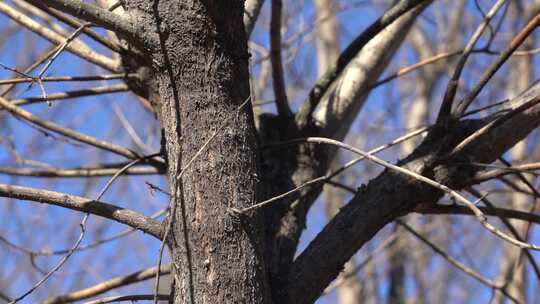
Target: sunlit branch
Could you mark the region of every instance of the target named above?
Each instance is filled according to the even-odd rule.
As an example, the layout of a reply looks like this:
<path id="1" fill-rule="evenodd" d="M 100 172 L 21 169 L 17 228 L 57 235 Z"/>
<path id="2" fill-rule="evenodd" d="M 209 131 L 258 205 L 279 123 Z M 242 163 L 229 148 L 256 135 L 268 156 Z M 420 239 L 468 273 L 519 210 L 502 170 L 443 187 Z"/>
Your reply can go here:
<path id="1" fill-rule="evenodd" d="M 122 73 L 117 74 L 102 75 L 82 76 L 60 76 L 42 77 L 41 80 L 43 82 L 79 82 L 92 81 L 113 80 L 135 78 L 139 76 L 135 73 L 128 74 Z M 34 77 L 30 78 L 20 77 L 22 78 L 16 78 L 0 80 L 0 85 L 16 84 L 23 83 L 28 83 L 37 81 Z"/>
<path id="2" fill-rule="evenodd" d="M 457 106 L 454 114 L 457 116 L 461 116 L 478 95 L 487 83 L 506 61 L 526 39 L 540 24 L 540 14 L 538 14 L 527 24 L 501 53 L 501 55 L 486 69 L 478 82 L 469 94 L 468 93 Z"/>
<path id="3" fill-rule="evenodd" d="M 509 167 L 505 167 L 497 168 L 490 170 L 482 171 L 478 172 L 472 180 L 475 183 L 479 183 L 491 179 L 500 177 L 506 175 L 518 173 L 531 173 L 536 174 L 534 171 L 540 170 L 540 163 L 530 163 L 526 164 Z"/>
<path id="4" fill-rule="evenodd" d="M 5 3 L 0 1 L 0 12 L 6 15 L 21 25 L 44 38 L 57 45 L 60 45 L 64 43 L 67 38 L 45 27 L 23 14 L 17 11 Z M 117 72 L 121 71 L 117 61 L 96 52 L 75 40 L 67 48 L 67 50 L 81 58 L 110 71 Z"/>
<path id="5" fill-rule="evenodd" d="M 257 20 L 261 9 L 265 1 L 266 0 L 246 0 L 245 2 L 244 19 L 243 17 L 246 36 L 249 38 L 255 26 L 255 24 Z"/>
<path id="6" fill-rule="evenodd" d="M 339 77 L 347 65 L 354 57 L 371 39 L 399 17 L 424 2 L 428 2 L 430 0 L 401 0 L 390 8 L 378 19 L 373 23 L 348 46 L 340 55 L 337 61 L 316 83 L 309 93 L 308 97 L 304 101 L 295 118 L 297 125 L 301 128 L 305 127 L 311 121 L 311 116 L 321 99 L 332 83 L 335 80 Z"/>
<path id="7" fill-rule="evenodd" d="M 447 87 L 438 116 L 437 121 L 438 122 L 442 119 L 447 117 L 451 112 L 453 103 L 457 89 L 461 74 L 467 60 L 475 45 L 494 16 L 506 1 L 507 0 L 499 0 L 492 6 L 490 10 L 485 16 L 483 21 L 476 30 L 465 47 Z"/>
<path id="8" fill-rule="evenodd" d="M 20 168 L 0 167 L 0 174 L 15 176 L 40 177 L 48 178 L 49 177 L 77 178 L 84 177 L 101 177 L 114 175 L 118 168 L 84 168 L 62 169 L 58 168 L 42 169 Z M 147 166 L 139 166 L 128 169 L 123 175 L 159 175 L 164 174 L 164 171 L 155 167 Z"/>
<path id="9" fill-rule="evenodd" d="M 164 265 L 158 273 L 158 267 L 152 267 L 132 273 L 128 275 L 116 277 L 87 288 L 72 292 L 63 295 L 57 296 L 44 300 L 41 304 L 55 304 L 68 303 L 85 299 L 99 295 L 111 290 L 150 279 L 154 278 L 155 274 L 164 275 L 169 274 L 171 270 L 170 265 Z"/>
<path id="10" fill-rule="evenodd" d="M 532 213 L 515 210 L 511 209 L 501 208 L 478 207 L 485 215 L 494 216 L 502 218 L 512 219 L 516 219 L 534 223 L 536 224 L 540 224 L 540 215 Z M 436 214 L 459 215 L 475 215 L 468 207 L 459 205 L 433 205 L 431 206 L 423 206 L 413 212 L 424 214 Z"/>
<path id="11" fill-rule="evenodd" d="M 61 100 L 71 99 L 79 97 L 83 97 L 99 95 L 122 92 L 125 92 L 130 90 L 128 86 L 124 84 L 119 84 L 115 85 L 107 86 L 102 86 L 84 89 L 73 91 L 62 92 L 58 93 L 48 94 L 45 97 L 41 96 L 28 97 L 22 99 L 12 100 L 11 103 L 18 106 L 28 105 L 37 103 L 54 101 Z"/>
<path id="12" fill-rule="evenodd" d="M 68 128 L 63 127 L 54 123 L 40 118 L 27 111 L 22 109 L 0 97 L 0 107 L 8 111 L 12 114 L 23 119 L 46 129 L 78 141 L 98 148 L 112 152 L 125 157 L 135 159 L 140 157 L 137 153 L 118 145 L 94 138 L 88 135 L 80 133 Z"/>
<path id="13" fill-rule="evenodd" d="M 145 301 L 153 300 L 155 296 L 150 294 L 146 294 L 142 295 L 133 295 L 117 296 L 113 296 L 100 299 L 87 302 L 84 304 L 102 304 L 120 302 L 125 302 L 129 301 L 130 302 Z M 169 299 L 169 295 L 157 295 L 156 298 L 161 301 L 168 301 Z"/>
<path id="14" fill-rule="evenodd" d="M 121 223 L 151 235 L 159 239 L 162 233 L 162 226 L 159 222 L 134 211 L 91 199 L 59 192 L 12 185 L 0 184 L 0 196 L 17 199 L 49 204 L 99 216 Z"/>

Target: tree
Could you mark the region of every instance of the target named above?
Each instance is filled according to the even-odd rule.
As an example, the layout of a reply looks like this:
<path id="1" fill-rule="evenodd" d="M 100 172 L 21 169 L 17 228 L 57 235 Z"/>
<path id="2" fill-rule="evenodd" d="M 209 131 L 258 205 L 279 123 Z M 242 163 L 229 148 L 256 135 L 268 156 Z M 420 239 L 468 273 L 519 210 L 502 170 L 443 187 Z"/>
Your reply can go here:
<path id="1" fill-rule="evenodd" d="M 25 70 L 7 65 L 2 66 L 17 77 L 1 82 L 8 87 L 1 96 L 2 123 L 9 127 L 13 118 L 56 141 L 88 146 L 108 154 L 100 164 L 67 169 L 36 169 L 17 152 L 16 140 L 2 140 L 14 159 L 24 160 L 25 168 L 3 167 L 0 171 L 10 176 L 83 177 L 110 176 L 98 195 L 91 198 L 64 193 L 60 185 L 55 191 L 9 183 L 0 184 L 1 197 L 55 205 L 84 213 L 78 237 L 67 250 L 57 252 L 63 258 L 42 275 L 36 284 L 19 296 L 1 295 L 8 302 L 21 301 L 40 288 L 81 251 L 89 220 L 98 215 L 149 235 L 161 244 L 155 267 L 60 296 L 49 294 L 44 303 L 62 303 L 95 296 L 124 285 L 171 273 L 170 294 L 158 294 L 161 279 L 152 291 L 108 300 L 165 300 L 176 303 L 313 303 L 321 296 L 350 260 L 340 280 L 357 279 L 353 256 L 391 222 L 397 222 L 396 233 L 411 233 L 453 265 L 508 300 L 525 302 L 526 287 L 514 288 L 511 280 L 500 284 L 488 279 L 449 256 L 451 244 L 442 249 L 424 237 L 401 217 L 412 213 L 473 215 L 482 228 L 475 233 L 491 235 L 521 251 L 505 255 L 511 265 L 524 256 L 540 278 L 531 250 L 540 249 L 529 242 L 530 223 L 540 223 L 532 208 L 529 212 L 495 206 L 486 196 L 494 191 L 474 187 L 498 179 L 535 200 L 538 194 L 530 177 L 523 176 L 539 168 L 533 157 L 518 165 L 512 165 L 503 156 L 517 144 L 531 135 L 540 122 L 540 85 L 528 78 L 515 84 L 509 94 L 497 88 L 496 81 L 510 81 L 497 73 L 512 56 L 532 60 L 530 37 L 540 21 L 536 3 L 514 2 L 514 9 L 535 12 L 514 18 L 513 37 L 498 41 L 510 3 L 498 0 L 472 24 L 464 24 L 460 16 L 476 12 L 462 1 L 399 0 L 390 5 L 339 53 L 336 11 L 344 7 L 317 0 L 316 17 L 319 56 L 320 75 L 299 103 L 293 78 L 295 69 L 286 65 L 290 55 L 285 51 L 284 30 L 297 22 L 281 0 L 269 0 L 269 51 L 257 44 L 247 46 L 264 1 L 144 0 L 83 2 L 78 0 L 15 0 L 0 3 L 0 12 L 22 27 L 33 31 L 54 45 Z M 46 119 L 24 108 L 33 103 L 50 103 L 44 111 L 57 111 L 56 100 L 128 90 L 155 118 L 161 134 L 161 151 L 149 151 L 124 119 L 124 123 L 137 147 L 106 141 L 54 122 L 59 115 Z M 410 114 L 405 126 L 416 129 L 368 153 L 344 142 L 372 90 L 420 67 L 421 71 L 414 83 L 400 82 L 402 91 L 414 91 L 416 116 Z M 148 182 L 148 188 L 170 196 L 166 219 L 160 220 L 117 204 L 106 203 L 102 198 L 120 175 L 162 174 L 167 177 L 168 191 Z M 298 249 L 308 215 L 326 184 L 349 190 L 348 202 L 328 212 L 330 219 L 304 249 Z M 66 51 L 112 74 L 86 77 L 46 77 Z M 406 302 L 407 260 L 401 261 L 390 257 L 388 302 Z M 335 177 L 360 160 L 384 167 L 365 184 L 346 186 Z M 83 81 L 121 79 L 117 85 L 49 94 L 51 81 Z M 395 61 L 406 39 L 421 62 L 382 79 L 383 71 Z M 402 159 L 393 164 L 374 154 L 421 134 L 423 138 L 403 148 Z M 271 76 L 275 113 L 262 110 L 258 101 L 265 96 L 264 72 Z M 11 92 L 16 83 L 28 83 L 41 92 L 39 96 L 19 99 Z M 250 77 L 250 59 L 258 48 L 265 52 L 259 70 L 260 84 Z M 420 16 L 439 18 L 440 38 L 427 38 L 431 28 L 417 22 Z M 340 166 L 337 150 L 346 150 L 359 157 Z M 36 253 L 2 236 L 2 243 L 35 257 Z M 152 119 L 147 117 L 137 126 L 152 134 Z M 365 293 L 359 282 L 349 285 L 358 299 Z M 504 266 L 503 277 L 511 278 L 516 266 Z M 170 253 L 170 267 L 161 262 L 165 247 Z M 493 57 L 480 63 L 471 60 L 485 54 Z M 493 224 L 493 217 L 500 218 L 507 230 Z M 55 18 L 75 29 L 67 30 L 50 18 Z M 437 15 L 440 8 L 453 12 L 447 16 Z M 98 47 L 114 54 L 109 56 L 95 51 Z M 533 64 L 512 71 L 522 74 Z M 526 221 L 518 227 L 508 219 Z M 329 192 L 328 202 L 340 196 Z M 453 41 L 444 47 L 437 44 L 441 41 Z M 434 119 L 429 119 L 430 107 L 434 109 Z M 445 82 L 439 93 L 436 85 Z M 502 95 L 505 102 L 495 102 Z"/>

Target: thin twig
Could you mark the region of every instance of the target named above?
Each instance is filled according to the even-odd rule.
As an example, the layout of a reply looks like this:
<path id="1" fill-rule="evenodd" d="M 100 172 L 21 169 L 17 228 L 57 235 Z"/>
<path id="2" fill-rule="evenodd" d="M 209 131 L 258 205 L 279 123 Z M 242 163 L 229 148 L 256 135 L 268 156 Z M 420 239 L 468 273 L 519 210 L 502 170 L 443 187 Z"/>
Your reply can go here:
<path id="1" fill-rule="evenodd" d="M 27 68 L 23 71 L 24 74 L 29 75 L 29 78 L 33 79 L 33 76 L 30 75 L 30 73 L 49 58 L 55 52 L 55 48 L 52 48 L 44 52 L 39 56 L 38 57 L 35 62 L 34 62 Z M 10 91 L 14 89 L 16 84 L 10 84 L 0 95 L 0 97 L 5 97 Z"/>
<path id="2" fill-rule="evenodd" d="M 80 223 L 81 232 L 77 240 L 73 246 L 66 254 L 56 266 L 52 269 L 39 281 L 33 286 L 23 294 L 12 301 L 8 304 L 13 304 L 17 303 L 29 295 L 43 284 L 56 272 L 60 269 L 75 252 L 84 238 L 86 230 L 86 223 L 91 213 L 86 213 Z M 99 201 L 115 180 L 126 170 L 130 167 L 143 160 L 142 158 L 140 159 L 134 160 L 122 168 L 118 170 L 116 174 L 111 177 L 96 197 L 94 201 Z"/>
<path id="3" fill-rule="evenodd" d="M 14 9 L 2 1 L 0 4 L 0 12 L 6 15 L 19 24 L 44 38 L 57 45 L 62 45 L 65 41 L 65 37 L 43 26 L 34 20 Z M 80 43 L 76 40 L 67 47 L 68 50 L 79 57 L 110 71 L 119 72 L 120 68 L 117 61 L 96 52 L 84 44 Z"/>
<path id="4" fill-rule="evenodd" d="M 30 3 L 38 5 L 46 5 L 72 15 L 88 22 L 90 22 L 107 29 L 125 36 L 131 39 L 138 40 L 142 32 L 139 28 L 137 24 L 133 24 L 130 19 L 111 12 L 110 10 L 101 8 L 93 4 L 86 3 L 79 0 L 24 0 Z M 151 40 L 155 37 L 146 37 Z M 155 41 L 151 41 L 148 43 L 155 43 Z"/>
<path id="5" fill-rule="evenodd" d="M 15 100 L 11 100 L 11 103 L 17 106 L 27 105 L 44 102 L 47 102 L 50 107 L 51 101 L 71 99 L 80 97 L 84 97 L 100 95 L 116 93 L 122 92 L 126 92 L 130 90 L 126 84 L 117 84 L 115 85 L 105 86 L 101 86 L 79 90 L 62 92 L 58 93 L 48 94 L 45 96 L 34 96 Z M 41 81 L 41 78 L 36 78 L 36 81 Z"/>
<path id="6" fill-rule="evenodd" d="M 83 143 L 105 150 L 109 151 L 122 156 L 132 159 L 137 159 L 141 157 L 135 152 L 118 145 L 94 138 L 88 135 L 80 133 L 68 128 L 63 127 L 54 123 L 40 118 L 25 110 L 24 110 L 17 106 L 0 97 L 0 108 L 4 108 L 12 114 L 34 124 L 46 129 Z"/>
<path id="7" fill-rule="evenodd" d="M 458 192 L 438 182 L 412 171 L 387 162 L 371 154 L 341 142 L 332 139 L 319 137 L 308 137 L 289 142 L 292 143 L 310 143 L 325 144 L 339 147 L 360 155 L 379 165 L 391 170 L 401 173 L 438 189 L 446 193 L 469 208 L 481 224 L 489 231 L 495 235 L 513 245 L 523 248 L 540 251 L 540 246 L 535 245 L 520 241 L 501 231 L 488 222 L 487 218 L 483 212 L 473 203 L 471 202 Z"/>
<path id="8" fill-rule="evenodd" d="M 81 76 L 62 76 L 42 77 L 41 80 L 43 82 L 72 82 L 95 81 L 111 80 L 124 79 L 137 78 L 139 74 L 135 73 L 128 73 L 130 74 L 122 73 L 118 73 L 116 74 L 101 75 Z M 32 82 L 36 81 L 36 77 L 26 74 L 27 76 L 20 78 L 16 78 L 10 79 L 0 80 L 0 85 L 16 84 Z"/>
<path id="9" fill-rule="evenodd" d="M 88 22 L 82 24 L 68 37 L 66 39 L 63 43 L 58 46 L 56 51 L 49 59 L 39 73 L 37 77 L 37 81 L 43 93 L 43 97 L 47 102 L 48 106 L 52 105 L 48 99 L 47 100 L 47 95 L 45 89 L 43 85 L 42 78 L 45 73 L 52 64 L 56 59 L 68 46 L 68 45 L 78 37 L 82 31 L 92 24 Z M 30 85 L 31 86 L 32 82 Z"/>
<path id="10" fill-rule="evenodd" d="M 70 16 L 62 12 L 39 3 L 35 3 L 36 7 L 43 11 L 47 14 L 54 17 L 64 23 L 75 29 L 81 27 L 81 22 Z M 98 33 L 88 28 L 84 28 L 82 32 L 95 41 L 99 43 L 113 51 L 120 52 L 121 50 L 120 46 L 116 42 L 112 40 L 102 36 Z M 115 9 L 111 6 L 108 11 Z"/>
<path id="11" fill-rule="evenodd" d="M 241 214 L 264 207 L 297 192 L 305 187 L 319 185 L 328 182 L 333 178 L 364 159 L 367 157 L 362 156 L 348 162 L 343 166 L 332 172 L 330 172 L 323 176 L 310 180 L 291 190 L 249 207 L 240 210 L 233 208 L 233 212 Z M 373 149 L 368 152 L 370 154 L 375 154 L 387 149 L 395 145 L 419 135 L 427 131 L 430 127 L 423 127 L 402 136 L 388 143 Z M 299 140 L 292 140 L 268 145 L 261 148 L 269 148 L 273 147 L 293 144 L 299 142 Z"/>
<path id="12" fill-rule="evenodd" d="M 491 20 L 506 1 L 507 0 L 498 0 L 492 7 L 474 33 L 465 47 L 453 73 L 452 77 L 449 81 L 439 112 L 437 119 L 438 123 L 447 117 L 451 114 L 453 102 L 458 88 L 460 77 L 466 62 L 472 50 Z"/>
<path id="13" fill-rule="evenodd" d="M 468 93 L 458 105 L 454 114 L 453 115 L 457 117 L 462 115 L 484 87 L 487 83 L 506 61 L 526 39 L 540 24 L 540 13 L 534 17 L 510 43 L 502 52 L 501 54 L 485 71 L 478 82 L 469 94 Z"/>
<path id="14" fill-rule="evenodd" d="M 153 278 L 156 274 L 162 276 L 170 273 L 171 270 L 170 265 L 166 265 L 158 271 L 158 267 L 153 267 L 145 269 L 126 275 L 113 278 L 90 287 L 50 298 L 43 301 L 42 304 L 56 304 L 69 303 L 85 299 L 99 295 L 111 290 L 132 284 L 140 282 Z"/>
<path id="15" fill-rule="evenodd" d="M 151 294 L 146 294 L 144 295 L 136 295 L 116 296 L 108 297 L 100 299 L 87 302 L 83 303 L 86 304 L 103 304 L 117 302 L 133 302 L 131 303 L 138 301 L 148 301 L 152 300 L 155 296 Z M 169 300 L 169 295 L 164 295 L 161 294 L 157 295 L 158 300 L 162 300 L 165 301 Z"/>
<path id="16" fill-rule="evenodd" d="M 526 241 L 527 239 L 520 236 L 520 234 L 514 226 L 508 219 L 503 217 L 499 217 L 499 218 L 512 234 L 515 238 L 521 241 Z M 540 270 L 535 260 L 530 251 L 526 249 L 522 249 L 521 254 L 525 253 L 525 255 L 532 267 L 536 275 L 537 279 L 540 279 Z M 494 205 L 485 195 L 481 195 L 481 193 L 471 187 L 471 188 L 466 191 L 475 196 L 479 199 L 490 209 L 495 209 Z M 531 221 L 527 221 L 527 226 L 530 227 Z"/>
<path id="17" fill-rule="evenodd" d="M 494 208 L 478 207 L 485 215 L 494 216 L 501 218 L 514 219 L 525 221 L 536 224 L 540 225 L 540 215 L 535 214 L 533 213 L 520 211 L 511 209 L 501 208 Z M 423 206 L 413 211 L 416 213 L 425 214 L 435 214 L 464 215 L 474 215 L 471 209 L 465 206 L 459 205 L 442 205 L 438 204 L 434 205 Z"/>
<path id="18" fill-rule="evenodd" d="M 429 247 L 438 254 L 442 257 L 449 263 L 458 269 L 479 281 L 480 282 L 492 288 L 500 291 L 507 297 L 515 301 L 515 299 L 506 291 L 504 287 L 497 284 L 493 281 L 483 276 L 477 272 L 463 264 L 449 255 L 442 249 L 421 235 L 417 232 L 411 227 L 402 220 L 397 219 L 396 222 L 423 243 Z"/>

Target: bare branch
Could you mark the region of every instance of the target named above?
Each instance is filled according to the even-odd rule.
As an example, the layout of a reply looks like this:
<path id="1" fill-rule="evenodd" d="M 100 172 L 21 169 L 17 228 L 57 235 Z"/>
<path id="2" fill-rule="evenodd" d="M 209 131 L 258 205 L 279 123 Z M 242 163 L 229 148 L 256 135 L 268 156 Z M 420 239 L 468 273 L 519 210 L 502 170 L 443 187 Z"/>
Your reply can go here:
<path id="1" fill-rule="evenodd" d="M 54 101 L 59 100 L 74 99 L 72 98 L 91 96 L 99 95 L 122 92 L 125 92 L 130 90 L 128 86 L 124 84 L 118 84 L 116 85 L 106 86 L 102 86 L 72 91 L 63 92 L 51 94 L 47 94 L 47 96 L 39 96 L 23 98 L 24 99 L 11 100 L 11 104 L 18 106 L 28 105 L 37 103 Z"/>
<path id="2" fill-rule="evenodd" d="M 29 67 L 22 71 L 23 73 L 27 75 L 30 73 L 54 54 L 56 50 L 56 46 L 47 50 L 38 56 L 38 57 Z M 15 82 L 14 84 L 10 84 L 0 95 L 1 97 L 5 97 L 6 96 L 15 88 L 16 84 Z M 33 79 L 33 77 L 27 77 L 25 78 Z"/>
<path id="3" fill-rule="evenodd" d="M 538 14 L 530 21 L 516 37 L 512 40 L 508 46 L 494 62 L 487 68 L 474 88 L 458 105 L 455 112 L 455 116 L 459 117 L 463 114 L 487 83 L 513 53 L 540 24 L 540 14 Z"/>
<path id="4" fill-rule="evenodd" d="M 100 216 L 126 225 L 151 235 L 159 239 L 162 233 L 162 226 L 159 222 L 134 211 L 91 199 L 59 192 L 12 185 L 0 184 L 0 196 L 4 197 L 50 204 L 70 209 Z"/>
<path id="5" fill-rule="evenodd" d="M 540 224 L 540 215 L 535 214 L 533 213 L 520 211 L 511 209 L 501 208 L 482 207 L 478 207 L 483 213 L 490 216 L 494 216 L 502 218 L 512 219 L 516 219 L 524 221 L 531 222 L 536 224 Z M 421 207 L 414 211 L 414 212 L 422 214 L 437 214 L 460 215 L 474 215 L 472 211 L 468 207 L 459 205 L 427 205 Z"/>
<path id="6" fill-rule="evenodd" d="M 501 116 L 496 114 L 486 118 L 489 123 L 464 139 L 452 150 L 451 155 L 458 157 L 459 155 L 468 154 L 471 161 L 481 163 L 490 163 L 495 160 L 506 151 L 528 135 L 540 122 L 540 81 L 538 81 L 526 90 L 517 96 L 510 99 L 502 110 L 505 115 Z"/>
<path id="7" fill-rule="evenodd" d="M 70 14 L 83 20 L 96 24 L 126 37 L 139 40 L 140 33 L 135 25 L 131 23 L 129 19 L 92 4 L 89 4 L 79 0 L 24 0 L 36 6 L 42 5 L 46 5 L 53 8 Z"/>
<path id="8" fill-rule="evenodd" d="M 41 82 L 66 82 L 93 81 L 110 80 L 123 79 L 136 78 L 139 76 L 135 73 L 128 74 L 122 73 L 118 74 L 101 75 L 87 76 L 59 76 L 45 77 L 41 77 Z M 0 80 L 0 85 L 14 84 L 23 83 L 34 82 L 36 81 L 35 77 L 24 77 L 20 78 L 16 78 L 10 79 Z"/>
<path id="9" fill-rule="evenodd" d="M 281 0 L 271 0 L 272 4 L 271 14 L 270 35 L 270 55 L 272 67 L 273 85 L 276 105 L 278 113 L 284 120 L 292 116 L 292 113 L 289 106 L 286 90 L 282 60 L 281 36 L 282 2 Z"/>
<path id="10" fill-rule="evenodd" d="M 40 118 L 27 111 L 22 109 L 0 97 L 0 107 L 5 109 L 14 115 L 44 128 L 86 144 L 121 155 L 125 157 L 133 159 L 140 158 L 138 154 L 130 150 L 115 144 L 114 144 L 101 140 L 95 138 L 58 125 L 52 122 Z"/>
<path id="11" fill-rule="evenodd" d="M 6 15 L 21 25 L 44 38 L 57 45 L 60 45 L 64 43 L 67 38 L 45 27 L 23 14 L 15 10 L 4 2 L 0 2 L 0 12 Z M 67 50 L 81 58 L 110 71 L 117 72 L 121 71 L 117 61 L 96 52 L 76 40 L 67 46 Z"/>
<path id="12" fill-rule="evenodd" d="M 498 0 L 492 7 L 474 33 L 465 47 L 447 87 L 440 110 L 437 121 L 447 117 L 451 113 L 453 101 L 456 93 L 460 77 L 466 62 L 475 45 L 494 16 L 506 1 L 507 0 Z"/>
<path id="13" fill-rule="evenodd" d="M 474 170 L 470 171 L 456 170 L 456 165 L 451 162 L 447 163 L 432 162 L 439 157 L 441 147 L 459 143 L 459 138 L 463 138 L 463 132 L 476 124 L 484 125 L 488 122 L 462 121 L 441 138 L 428 135 L 429 140 L 425 140 L 412 155 L 400 162 L 398 167 L 384 162 L 385 167 L 390 168 L 374 179 L 365 187 L 361 187 L 355 196 L 324 228 L 305 250 L 298 257 L 293 264 L 286 294 L 297 303 L 311 303 L 339 273 L 344 263 L 383 227 L 397 217 L 412 211 L 419 205 L 434 203 L 443 195 L 440 191 L 427 188 L 417 179 L 428 182 L 423 175 L 427 175 L 446 185 L 458 188 L 468 186 L 462 174 L 474 174 Z M 472 144 L 465 150 L 463 156 L 473 161 L 491 163 L 540 124 L 540 106 L 537 105 L 512 117 Z M 517 241 L 496 229 L 487 222 L 479 209 L 454 191 L 439 185 L 439 189 L 449 193 L 471 208 L 486 228 L 506 240 L 525 248 L 536 249 L 536 246 Z M 510 107 L 515 108 L 540 96 L 540 82 L 509 101 Z M 374 160 L 374 156 L 363 153 L 364 157 Z M 419 173 L 413 179 L 411 175 L 404 176 L 413 172 Z M 401 173 L 391 172 L 395 170 Z"/>
<path id="14" fill-rule="evenodd" d="M 36 7 L 48 14 L 54 17 L 68 25 L 74 28 L 79 28 L 82 24 L 78 21 L 71 17 L 57 10 L 53 9 L 41 4 L 35 3 Z M 114 41 L 105 38 L 93 30 L 88 28 L 85 28 L 81 31 L 97 42 L 110 49 L 114 51 L 119 52 L 121 47 Z M 18 2 L 22 2 L 24 0 L 17 0 Z"/>
<path id="15" fill-rule="evenodd" d="M 540 163 L 528 163 L 526 164 L 509 167 L 496 168 L 491 170 L 483 171 L 478 172 L 475 177 L 470 181 L 474 183 L 478 183 L 503 176 L 505 175 L 514 174 L 517 172 L 527 173 L 533 171 L 540 170 Z"/>
<path id="16" fill-rule="evenodd" d="M 372 24 L 361 34 L 345 49 L 336 62 L 317 82 L 311 90 L 308 96 L 304 101 L 299 111 L 296 115 L 295 119 L 299 127 L 303 128 L 311 122 L 311 115 L 330 86 L 341 74 L 345 68 L 349 63 L 364 46 L 380 32 L 398 18 L 407 12 L 413 9 L 417 6 L 425 2 L 431 2 L 431 0 L 402 0 L 391 7 L 378 19 Z"/>
<path id="17" fill-rule="evenodd" d="M 362 48 L 351 60 L 343 71 L 341 76 L 321 99 L 319 107 L 313 115 L 315 122 L 321 129 L 321 134 L 341 141 L 347 133 L 354 119 L 360 111 L 373 85 L 382 73 L 399 47 L 402 43 L 417 17 L 428 4 L 424 4 L 404 14 L 395 21 L 382 30 L 366 44 Z M 379 52 L 382 48 L 385 52 Z"/>
<path id="18" fill-rule="evenodd" d="M 111 290 L 121 287 L 153 278 L 156 274 L 161 275 L 169 274 L 171 271 L 170 265 L 164 265 L 158 273 L 158 267 L 153 267 L 138 271 L 131 274 L 110 279 L 90 287 L 58 296 L 47 299 L 42 302 L 42 304 L 55 304 L 68 303 L 85 299 L 99 295 Z"/>
<path id="19" fill-rule="evenodd" d="M 104 166 L 100 168 L 97 166 L 95 167 L 88 167 L 65 169 L 58 168 L 42 169 L 20 168 L 4 167 L 0 167 L 0 174 L 3 174 L 15 176 L 42 177 L 48 178 L 49 177 L 77 178 L 84 177 L 101 177 L 114 175 L 118 168 L 116 167 L 110 167 Z M 164 174 L 164 171 L 155 167 L 147 166 L 138 166 L 126 170 L 123 175 L 149 175 Z"/>
<path id="20" fill-rule="evenodd" d="M 108 297 L 100 299 L 87 302 L 84 304 L 103 304 L 117 302 L 128 302 L 128 301 L 132 303 L 138 301 L 150 300 L 154 299 L 154 295 L 148 294 L 144 295 L 136 295 L 116 296 Z M 169 299 L 169 295 L 158 295 L 155 297 L 159 300 L 164 301 L 168 301 Z"/>

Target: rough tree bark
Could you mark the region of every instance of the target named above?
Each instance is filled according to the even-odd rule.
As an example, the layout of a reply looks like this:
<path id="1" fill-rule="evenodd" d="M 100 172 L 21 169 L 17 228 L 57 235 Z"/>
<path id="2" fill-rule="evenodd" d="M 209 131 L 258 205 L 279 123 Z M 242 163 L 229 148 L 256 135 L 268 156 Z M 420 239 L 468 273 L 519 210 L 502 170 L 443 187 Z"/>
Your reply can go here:
<path id="1" fill-rule="evenodd" d="M 351 201 L 346 204 L 298 257 L 294 257 L 308 211 L 320 192 L 321 185 L 305 188 L 269 207 L 241 215 L 231 210 L 248 207 L 262 200 L 276 196 L 324 174 L 334 153 L 314 144 L 276 145 L 275 142 L 306 136 L 325 136 L 341 140 L 346 135 L 370 88 L 387 65 L 390 56 L 397 49 L 419 14 L 431 1 L 398 1 L 391 11 L 402 17 L 374 39 L 378 26 L 373 27 L 354 42 L 334 73 L 329 73 L 327 96 L 322 89 L 318 111 L 308 108 L 314 102 L 309 98 L 301 120 L 265 114 L 261 114 L 259 130 L 256 130 L 249 102 L 249 86 L 247 40 L 243 22 L 244 0 L 133 0 L 125 1 L 126 18 L 75 0 L 26 1 L 48 5 L 117 32 L 125 50 L 122 60 L 125 70 L 147 70 L 140 82 L 130 84 L 135 92 L 150 99 L 162 128 L 163 142 L 171 191 L 171 216 L 165 224 L 165 238 L 172 254 L 172 272 L 175 283 L 171 303 L 313 303 L 338 275 L 346 262 L 382 228 L 397 218 L 437 202 L 443 196 L 442 192 L 410 176 L 387 169 L 366 185 L 360 187 Z M 500 116 L 494 115 L 479 119 L 448 118 L 433 127 L 420 145 L 397 165 L 457 189 L 470 186 L 478 169 L 470 164 L 492 162 L 540 125 L 540 106 L 536 103 L 540 88 L 538 83 L 519 96 L 510 99 L 504 108 L 509 111 L 523 109 L 484 128 Z M 481 135 L 454 154 L 447 154 L 478 130 Z M 354 73 L 357 83 L 344 83 Z M 138 156 L 125 153 L 129 159 Z"/>
<path id="2" fill-rule="evenodd" d="M 243 106 L 249 97 L 249 83 L 247 41 L 243 26 L 243 1 L 212 1 L 178 0 L 146 1 L 128 1 L 128 11 L 132 19 L 143 27 L 146 33 L 158 33 L 159 47 L 147 49 L 156 76 L 160 100 L 157 112 L 163 130 L 168 166 L 168 174 L 172 195 L 171 208 L 173 215 L 170 236 L 167 240 L 172 253 L 175 283 L 174 290 L 174 303 L 269 303 L 269 292 L 263 258 L 262 226 L 257 216 L 241 220 L 230 213 L 231 208 L 245 208 L 257 201 L 257 143 L 251 108 Z"/>

